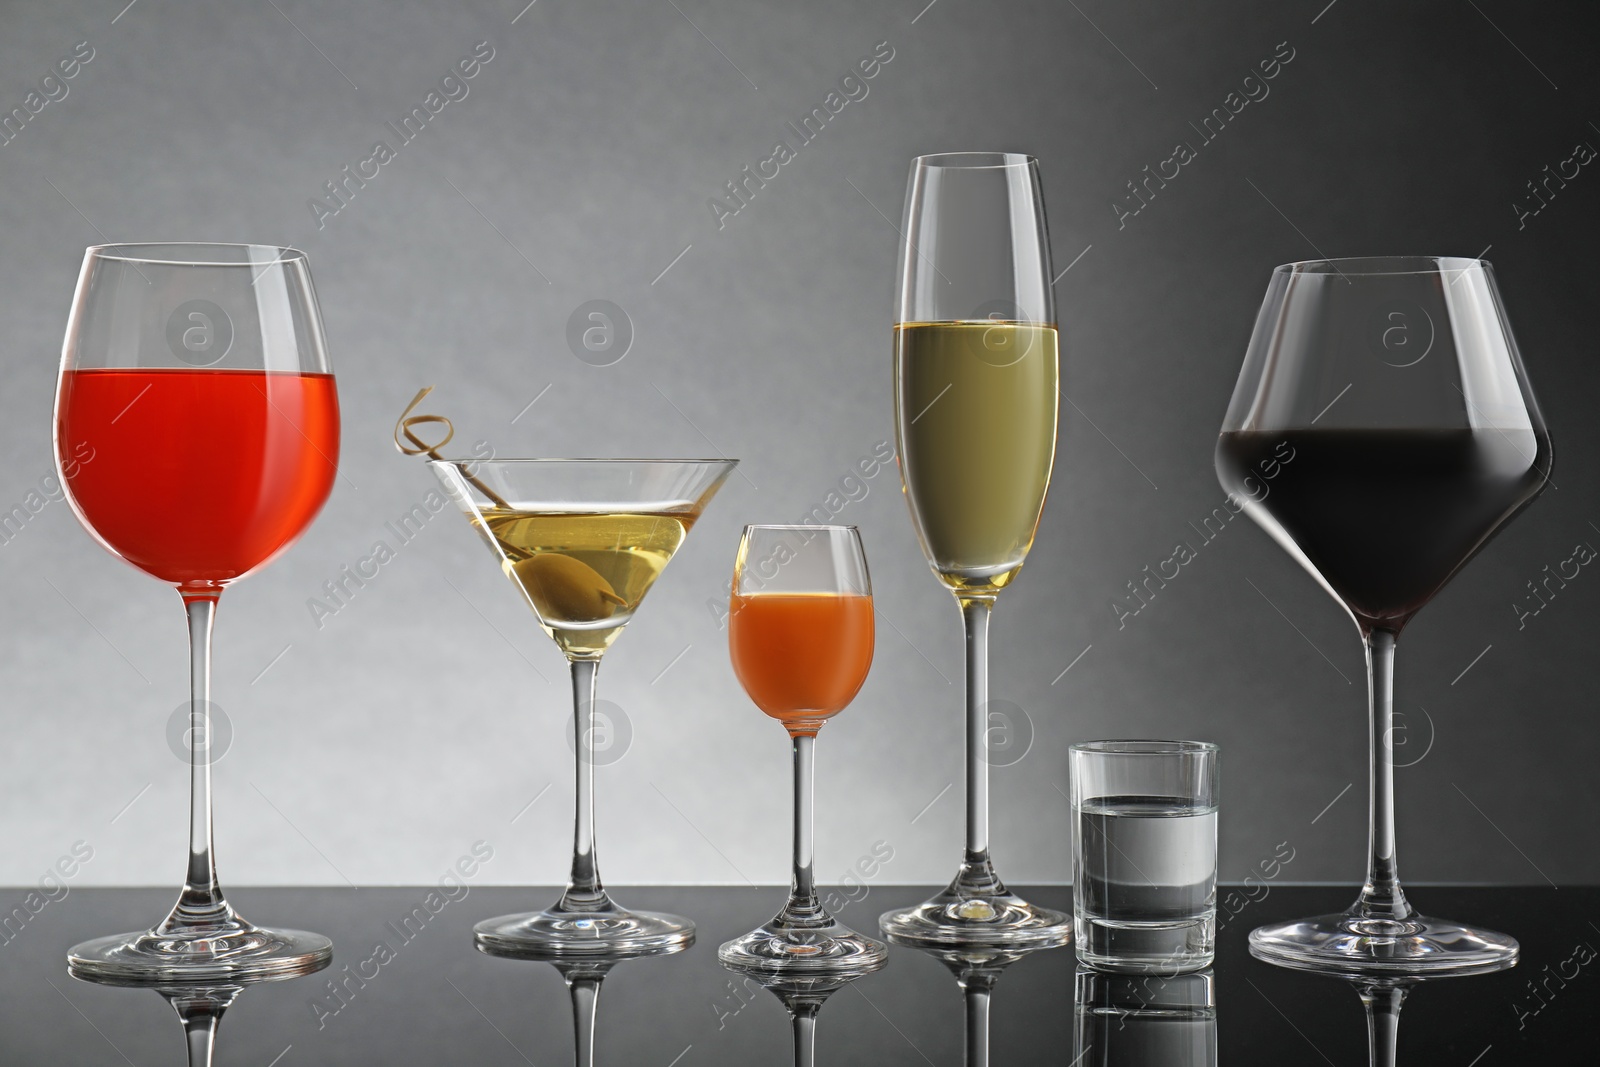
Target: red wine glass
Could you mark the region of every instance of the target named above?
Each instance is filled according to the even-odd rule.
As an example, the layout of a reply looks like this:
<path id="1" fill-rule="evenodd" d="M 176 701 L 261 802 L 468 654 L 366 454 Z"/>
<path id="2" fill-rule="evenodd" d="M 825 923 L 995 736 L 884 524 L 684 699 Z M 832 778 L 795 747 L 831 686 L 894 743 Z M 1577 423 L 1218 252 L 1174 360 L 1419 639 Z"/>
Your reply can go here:
<path id="1" fill-rule="evenodd" d="M 55 451 L 65 493 L 80 521 L 105 548 L 140 570 L 177 588 L 186 609 L 191 649 L 191 797 L 189 854 L 183 890 L 170 914 L 150 931 L 99 938 L 73 947 L 68 958 L 73 973 L 87 977 L 161 981 L 300 973 L 331 959 L 331 942 L 320 934 L 257 927 L 241 918 L 223 896 L 213 863 L 209 735 L 210 640 L 217 601 L 227 585 L 261 568 L 299 537 L 327 499 L 336 473 L 339 445 L 338 405 L 318 306 L 305 255 L 293 249 L 255 244 L 98 245 L 87 250 L 68 323 L 55 411 Z"/>
<path id="2" fill-rule="evenodd" d="M 1362 976 L 1465 974 L 1499 969 L 1516 961 L 1518 942 L 1504 934 L 1418 914 L 1400 886 L 1396 867 L 1393 786 L 1393 668 L 1396 643 L 1403 629 L 1505 523 L 1540 492 L 1550 476 L 1551 446 L 1488 262 L 1452 257 L 1384 257 L 1291 263 L 1275 269 L 1215 451 L 1221 485 L 1348 611 L 1366 643 L 1370 720 L 1369 867 L 1358 901 L 1345 913 L 1261 927 L 1250 935 L 1251 952 L 1277 965 Z"/>

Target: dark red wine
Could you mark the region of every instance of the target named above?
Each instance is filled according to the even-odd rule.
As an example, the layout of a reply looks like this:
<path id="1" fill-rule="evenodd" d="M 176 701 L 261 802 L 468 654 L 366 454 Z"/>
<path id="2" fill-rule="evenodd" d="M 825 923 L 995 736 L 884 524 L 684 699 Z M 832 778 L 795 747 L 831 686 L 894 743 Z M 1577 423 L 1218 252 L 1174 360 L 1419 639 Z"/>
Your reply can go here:
<path id="1" fill-rule="evenodd" d="M 1220 434 L 1215 462 L 1222 485 L 1246 504 L 1248 511 L 1346 604 L 1362 627 L 1399 631 L 1485 543 L 1508 518 L 1540 492 L 1549 469 L 1549 439 L 1528 429 L 1424 430 L 1303 429 L 1283 431 L 1237 431 Z"/>

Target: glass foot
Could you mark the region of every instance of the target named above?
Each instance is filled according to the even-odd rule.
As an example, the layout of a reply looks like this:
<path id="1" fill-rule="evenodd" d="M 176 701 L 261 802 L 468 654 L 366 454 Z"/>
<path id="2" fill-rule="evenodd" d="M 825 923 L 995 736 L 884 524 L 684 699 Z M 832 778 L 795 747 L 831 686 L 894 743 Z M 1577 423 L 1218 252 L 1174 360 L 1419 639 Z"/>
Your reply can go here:
<path id="1" fill-rule="evenodd" d="M 1074 933 L 1076 954 L 1080 963 L 1099 971 L 1130 974 L 1175 975 L 1209 968 L 1214 964 L 1216 919 L 1214 912 L 1182 920 L 1149 922 L 1123 921 L 1088 915 L 1078 915 Z"/>
<path id="2" fill-rule="evenodd" d="M 264 928 L 236 920 L 223 929 L 201 927 L 193 930 L 136 932 L 98 938 L 74 946 L 68 954 L 69 974 L 83 979 L 157 985 L 176 981 L 186 983 L 211 979 L 251 980 L 302 975 L 326 965 L 332 958 L 332 942 L 323 935 L 297 930 Z"/>
<path id="3" fill-rule="evenodd" d="M 1367 919 L 1347 913 L 1292 921 L 1258 928 L 1250 932 L 1250 954 L 1269 963 L 1295 969 L 1352 976 L 1414 975 L 1419 976 L 1466 975 L 1500 970 L 1515 964 L 1519 954 L 1518 941 L 1505 934 L 1418 915 L 1403 920 Z"/>
<path id="4" fill-rule="evenodd" d="M 1071 941 L 1073 919 L 1068 914 L 1031 904 L 997 884 L 996 891 L 978 894 L 963 886 L 959 881 L 919 906 L 888 911 L 879 918 L 880 928 L 898 942 L 920 947 L 948 945 L 1003 946 L 1044 948 L 1065 945 Z"/>
<path id="5" fill-rule="evenodd" d="M 605 906 L 587 910 L 575 910 L 558 905 L 542 912 L 507 915 L 483 921 L 474 926 L 474 940 L 480 951 L 499 956 L 541 958 L 611 954 L 647 954 L 654 950 L 688 945 L 695 937 L 695 925 L 690 919 L 663 913 L 630 911 L 607 901 Z"/>
<path id="6" fill-rule="evenodd" d="M 887 946 L 847 927 L 828 916 L 800 925 L 788 923 L 781 914 L 768 923 L 740 937 L 724 943 L 718 950 L 718 958 L 725 965 L 743 970 L 755 970 L 822 975 L 857 976 L 877 969 L 887 961 Z"/>

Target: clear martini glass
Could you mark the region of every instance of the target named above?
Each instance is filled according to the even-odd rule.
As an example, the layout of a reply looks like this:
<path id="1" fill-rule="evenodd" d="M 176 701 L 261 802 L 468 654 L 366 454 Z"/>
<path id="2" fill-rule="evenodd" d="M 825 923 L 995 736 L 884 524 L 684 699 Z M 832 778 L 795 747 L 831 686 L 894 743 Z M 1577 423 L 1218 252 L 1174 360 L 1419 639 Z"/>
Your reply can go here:
<path id="1" fill-rule="evenodd" d="M 691 941 L 695 924 L 680 916 L 627 910 L 614 902 L 601 883 L 595 850 L 594 761 L 588 747 L 595 721 L 596 676 L 602 656 L 619 635 L 738 461 L 734 460 L 498 459 L 489 461 L 432 460 L 429 465 L 531 607 L 541 626 L 570 662 L 573 686 L 576 769 L 576 816 L 571 876 L 560 899 L 544 911 L 491 918 L 475 926 L 475 941 L 485 951 L 583 955 L 661 948 Z"/>

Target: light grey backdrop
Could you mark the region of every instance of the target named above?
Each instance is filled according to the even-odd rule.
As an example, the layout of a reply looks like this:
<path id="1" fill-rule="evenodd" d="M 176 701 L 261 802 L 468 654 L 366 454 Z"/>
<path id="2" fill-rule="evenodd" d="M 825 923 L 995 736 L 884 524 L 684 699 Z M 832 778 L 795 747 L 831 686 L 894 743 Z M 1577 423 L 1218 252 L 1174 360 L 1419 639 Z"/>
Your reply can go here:
<path id="1" fill-rule="evenodd" d="M 217 767 L 219 856 L 225 883 L 431 882 L 478 838 L 496 846 L 483 882 L 552 882 L 564 876 L 571 800 L 564 665 L 462 521 L 443 513 L 319 627 L 307 603 L 432 487 L 428 472 L 387 443 L 394 417 L 421 384 L 439 386 L 429 405 L 504 454 L 730 454 L 744 461 L 605 665 L 600 686 L 631 722 L 631 747 L 600 775 L 600 851 L 611 882 L 779 882 L 786 878 L 787 744 L 737 689 L 715 613 L 742 523 L 794 521 L 816 504 L 863 528 L 884 620 L 872 680 L 821 739 L 818 875 L 835 882 L 880 839 L 894 849 L 879 882 L 943 881 L 960 848 L 959 616 L 920 558 L 892 467 L 829 498 L 859 461 L 891 437 L 889 314 L 904 171 L 913 154 L 950 149 L 1016 149 L 1040 156 L 1051 220 L 1067 395 L 1056 480 L 1032 557 L 995 616 L 992 691 L 1032 721 L 1027 755 L 994 775 L 995 845 L 1003 874 L 1020 883 L 1069 877 L 1065 752 L 1072 740 L 1122 735 L 1205 737 L 1224 746 L 1224 876 L 1240 878 L 1290 843 L 1286 880 L 1357 879 L 1365 841 L 1364 696 L 1357 634 L 1336 606 L 1248 521 L 1233 522 L 1138 615 L 1120 620 L 1111 602 L 1221 502 L 1211 449 L 1270 267 L 1319 255 L 1491 251 L 1557 445 L 1556 483 L 1407 632 L 1399 662 L 1401 871 L 1411 880 L 1570 882 L 1596 879 L 1593 664 L 1600 581 L 1585 570 L 1522 627 L 1513 604 L 1580 542 L 1598 542 L 1592 256 L 1600 176 L 1565 160 L 1600 138 L 1586 6 L 1302 0 L 1289 3 L 738 2 L 727 0 L 394 2 L 38 0 L 0 8 L 0 113 L 14 108 L 82 40 L 94 56 L 0 148 L 0 328 L 6 336 L 0 501 L 9 510 L 51 471 L 50 414 L 61 334 L 83 246 L 110 239 L 290 242 L 309 252 L 331 339 L 345 422 L 341 480 L 315 527 L 282 560 L 226 595 L 219 615 L 215 693 L 236 735 Z M 174 884 L 181 872 L 187 778 L 164 735 L 187 678 L 179 598 L 101 551 L 54 500 L 0 544 L 4 605 L 0 883 L 32 882 L 79 839 L 95 849 L 78 882 Z M 707 203 L 826 97 L 882 41 L 894 56 L 738 214 L 719 219 Z M 620 363 L 594 367 L 568 350 L 568 318 L 592 298 L 623 307 L 636 335 Z M 482 41 L 494 55 L 408 144 L 390 130 Z M 382 139 L 396 155 L 340 206 L 323 189 Z M 1150 200 L 1120 199 L 1183 140 L 1198 154 Z M 1195 129 L 1214 108 L 1239 109 L 1212 141 Z M 1269 82 L 1244 80 L 1273 55 L 1290 57 Z M 1570 175 L 1531 198 L 1547 164 Z"/>

